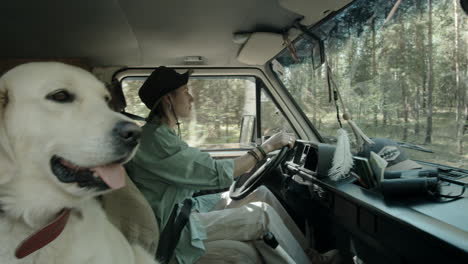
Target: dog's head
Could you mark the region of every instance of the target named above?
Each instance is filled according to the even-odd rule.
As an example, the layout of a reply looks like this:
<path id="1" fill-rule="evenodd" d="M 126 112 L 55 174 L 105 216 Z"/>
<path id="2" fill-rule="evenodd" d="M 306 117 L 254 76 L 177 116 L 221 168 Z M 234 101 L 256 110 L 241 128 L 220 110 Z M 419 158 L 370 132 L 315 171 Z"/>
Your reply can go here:
<path id="1" fill-rule="evenodd" d="M 43 192 L 62 193 L 58 196 L 76 197 L 87 197 L 99 194 L 111 189 L 119 188 L 125 184 L 125 175 L 121 164 L 129 160 L 134 153 L 139 142 L 140 128 L 121 114 L 114 112 L 107 106 L 111 96 L 104 85 L 88 72 L 79 68 L 55 62 L 26 63 L 13 69 L 0 78 L 0 184 L 14 184 L 16 189 L 25 192 L 35 192 L 39 198 Z"/>

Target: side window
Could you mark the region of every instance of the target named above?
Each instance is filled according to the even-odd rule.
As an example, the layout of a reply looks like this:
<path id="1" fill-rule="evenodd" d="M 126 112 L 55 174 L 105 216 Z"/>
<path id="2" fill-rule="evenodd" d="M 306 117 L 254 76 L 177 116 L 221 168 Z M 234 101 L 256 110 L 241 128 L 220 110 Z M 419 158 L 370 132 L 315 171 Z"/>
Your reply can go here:
<path id="1" fill-rule="evenodd" d="M 192 115 L 190 119 L 186 120 L 181 120 L 181 131 L 183 139 L 190 145 L 204 149 L 237 149 L 243 147 L 249 147 L 244 144 L 240 144 L 241 138 L 241 122 L 244 117 L 256 117 L 256 86 L 255 77 L 245 76 L 216 76 L 212 77 L 196 76 L 192 76 L 188 84 L 190 91 L 194 98 L 192 106 Z M 145 117 L 149 114 L 149 110 L 141 101 L 138 95 L 138 90 L 144 82 L 147 77 L 127 77 L 122 80 L 122 87 L 127 103 L 126 112 L 140 116 Z M 243 130 L 252 129 L 244 127 Z"/>
<path id="2" fill-rule="evenodd" d="M 282 112 L 277 108 L 274 102 L 266 91 L 265 89 L 261 89 L 260 103 L 261 109 L 261 137 L 268 137 L 273 135 L 278 132 L 283 131 L 290 133 L 295 133 L 288 121 L 284 116 Z"/>
<path id="3" fill-rule="evenodd" d="M 141 117 L 147 117 L 150 111 L 143 103 L 140 99 L 138 95 L 138 91 L 143 84 L 147 77 L 125 77 L 121 82 L 122 89 L 126 100 L 127 105 L 125 111 L 132 114 L 137 115 Z"/>
<path id="4" fill-rule="evenodd" d="M 191 76 L 188 85 L 193 98 L 191 118 L 182 121 L 181 129 L 182 137 L 189 145 L 203 149 L 233 149 L 248 148 L 254 146 L 255 136 L 268 137 L 280 131 L 294 132 L 289 123 L 266 91 L 262 88 L 259 97 L 257 93 L 255 77 L 247 76 Z M 122 80 L 122 87 L 127 103 L 126 112 L 143 117 L 149 115 L 149 110 L 141 101 L 137 92 L 147 77 L 127 77 Z M 260 133 L 256 131 L 257 121 L 257 99 L 260 99 L 261 121 Z M 140 122 L 141 126 L 145 122 Z"/>
<path id="5" fill-rule="evenodd" d="M 240 145 L 241 131 L 241 121 L 244 116 L 256 116 L 255 102 L 256 98 L 255 92 L 256 88 L 254 77 L 235 76 L 209 77 L 194 76 L 190 78 L 188 85 L 194 98 L 192 109 L 192 117 L 183 124 L 182 129 L 182 137 L 192 146 L 197 146 L 203 149 L 237 149 L 246 146 Z"/>

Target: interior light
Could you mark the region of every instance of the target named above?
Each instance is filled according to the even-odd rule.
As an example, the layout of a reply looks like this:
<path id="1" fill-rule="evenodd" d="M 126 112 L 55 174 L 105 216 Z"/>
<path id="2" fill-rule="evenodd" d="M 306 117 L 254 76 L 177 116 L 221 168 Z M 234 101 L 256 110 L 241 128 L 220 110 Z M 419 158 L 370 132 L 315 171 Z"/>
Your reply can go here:
<path id="1" fill-rule="evenodd" d="M 201 56 L 185 56 L 184 59 L 184 63 L 187 64 L 193 65 L 194 64 L 203 64 L 203 57 Z"/>

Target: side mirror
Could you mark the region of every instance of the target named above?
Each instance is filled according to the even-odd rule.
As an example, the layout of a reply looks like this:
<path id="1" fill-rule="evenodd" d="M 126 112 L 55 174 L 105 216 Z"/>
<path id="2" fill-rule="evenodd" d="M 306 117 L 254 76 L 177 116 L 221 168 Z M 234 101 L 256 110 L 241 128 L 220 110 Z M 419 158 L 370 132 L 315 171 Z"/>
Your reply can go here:
<path id="1" fill-rule="evenodd" d="M 256 119 L 255 115 L 244 115 L 242 118 L 241 124 L 239 141 L 240 145 L 248 146 L 250 147 L 254 141 L 255 129 L 255 119 Z"/>

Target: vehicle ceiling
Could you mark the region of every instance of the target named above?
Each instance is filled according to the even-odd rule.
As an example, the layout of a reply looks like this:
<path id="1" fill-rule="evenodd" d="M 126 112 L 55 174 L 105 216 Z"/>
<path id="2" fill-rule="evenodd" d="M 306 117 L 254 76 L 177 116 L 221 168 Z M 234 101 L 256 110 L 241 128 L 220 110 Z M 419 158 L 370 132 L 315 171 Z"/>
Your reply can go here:
<path id="1" fill-rule="evenodd" d="M 164 1 L 148 0 L 44 0 L 40 1 L 3 1 L 0 19 L 2 40 L 0 44 L 0 59 L 12 58 L 37 59 L 72 58 L 85 58 L 94 66 L 133 66 L 182 65 L 184 56 L 203 56 L 206 65 L 215 66 L 239 66 L 244 65 L 235 59 L 242 44 L 236 44 L 232 41 L 233 33 L 261 31 L 278 32 L 290 27 L 295 20 L 302 16 L 281 7 L 277 0 L 200 0 L 196 1 L 184 0 L 168 0 Z"/>

